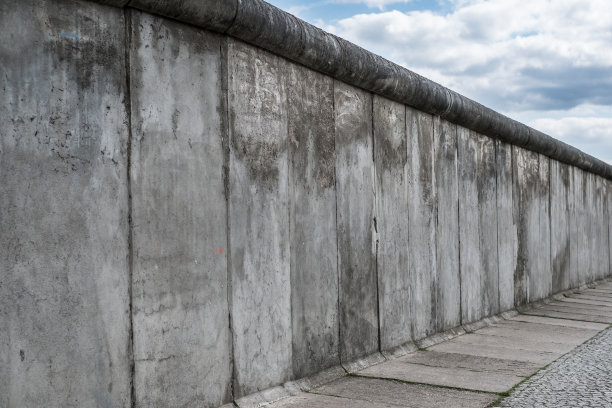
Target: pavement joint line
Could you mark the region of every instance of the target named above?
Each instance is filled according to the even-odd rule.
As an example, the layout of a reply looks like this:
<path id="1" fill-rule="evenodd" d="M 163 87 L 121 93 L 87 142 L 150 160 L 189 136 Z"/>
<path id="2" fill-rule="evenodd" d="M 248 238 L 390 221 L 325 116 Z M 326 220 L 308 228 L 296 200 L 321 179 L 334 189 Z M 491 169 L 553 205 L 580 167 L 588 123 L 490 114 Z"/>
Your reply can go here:
<path id="1" fill-rule="evenodd" d="M 357 399 L 339 395 L 333 394 L 332 393 L 328 394 L 317 392 L 316 392 L 312 390 L 308 391 L 304 392 L 307 393 L 314 395 L 332 397 L 344 399 L 351 401 L 365 401 L 363 400 Z M 405 407 L 404 405 L 395 404 L 390 402 L 386 402 L 385 404 L 395 406 L 402 407 L 406 408 Z M 351 376 L 350 373 L 349 376 Z"/>
<path id="2" fill-rule="evenodd" d="M 547 317 L 552 319 L 565 320 L 577 321 L 581 322 L 594 323 L 606 324 L 608 323 L 594 322 L 586 320 L 573 318 L 565 317 L 561 317 L 549 316 L 540 314 L 536 314 L 533 312 L 528 312 L 524 311 L 526 312 L 520 312 L 521 315 L 536 316 L 543 317 Z M 560 312 L 558 313 L 562 313 L 564 312 Z"/>
<path id="3" fill-rule="evenodd" d="M 325 394 L 321 392 L 317 392 L 312 390 L 310 391 L 304 391 L 305 393 L 315 395 L 319 395 L 323 397 L 329 397 L 340 398 L 351 401 L 364 401 L 359 399 L 354 398 L 346 397 L 342 395 L 331 394 Z M 391 402 L 386 402 L 387 405 L 392 405 L 395 407 L 404 407 L 403 405 L 395 404 Z"/>
<path id="4" fill-rule="evenodd" d="M 566 309 L 562 307 L 553 307 L 551 308 L 547 308 L 540 311 L 544 312 L 548 312 L 561 313 L 579 315 L 583 315 L 588 317 L 606 319 L 611 319 L 612 315 L 598 314 L 597 312 L 599 311 L 592 311 L 592 313 L 589 312 L 587 313 L 579 311 L 585 309 L 580 309 L 576 312 L 572 312 L 567 310 L 559 310 L 562 309 Z"/>
<path id="5" fill-rule="evenodd" d="M 511 338 L 511 336 L 505 335 L 501 335 L 493 333 L 472 333 L 481 336 L 485 336 L 495 338 Z M 573 343 L 560 343 L 555 341 L 549 340 L 551 341 L 546 340 L 548 341 L 540 341 L 542 342 L 549 343 L 560 346 L 569 346 L 575 344 Z M 529 351 L 529 349 L 517 348 L 519 350 Z M 595 335 L 599 334 L 598 330 Z M 579 346 L 578 344 L 576 347 Z"/>
<path id="6" fill-rule="evenodd" d="M 475 389 L 447 386 L 436 384 L 425 383 L 392 378 L 373 376 L 360 375 L 356 373 L 351 373 L 347 375 L 350 377 L 366 379 L 372 379 L 388 381 L 396 382 L 413 385 L 417 385 L 445 389 L 465 392 L 465 391 L 469 392 L 485 394 L 494 395 L 498 395 L 501 393 L 491 391 L 477 390 Z"/>
<path id="7" fill-rule="evenodd" d="M 578 315 L 593 316 L 605 318 L 610 316 L 602 315 L 598 314 L 599 310 L 595 309 L 587 309 L 576 307 L 573 311 L 561 310 L 553 310 L 555 309 L 549 310 L 552 308 L 558 307 L 564 309 L 572 309 L 571 306 L 559 306 L 553 304 L 542 306 L 533 309 L 537 310 L 550 311 Z M 600 311 L 605 313 L 612 311 L 612 309 L 609 311 Z M 589 311 L 586 313 L 583 311 L 585 310 Z"/>

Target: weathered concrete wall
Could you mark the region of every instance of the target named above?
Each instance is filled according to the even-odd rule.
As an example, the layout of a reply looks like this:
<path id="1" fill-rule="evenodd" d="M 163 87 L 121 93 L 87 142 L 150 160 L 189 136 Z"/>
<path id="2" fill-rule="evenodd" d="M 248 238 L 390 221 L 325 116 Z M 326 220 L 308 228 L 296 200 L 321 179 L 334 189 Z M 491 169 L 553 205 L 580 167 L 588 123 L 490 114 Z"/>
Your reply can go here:
<path id="1" fill-rule="evenodd" d="M 283 77 L 287 84 L 288 128 L 290 158 L 289 177 L 290 204 L 291 280 L 293 377 L 298 378 L 313 374 L 325 368 L 339 364 L 339 333 L 337 247 L 336 224 L 336 166 L 334 122 L 334 88 L 332 79 L 295 64 L 287 64 L 287 74 Z"/>
<path id="2" fill-rule="evenodd" d="M 434 116 L 434 184 L 436 196 L 436 266 L 437 283 L 436 294 L 437 298 L 436 327 L 437 332 L 458 326 L 461 322 L 461 288 L 460 263 L 459 218 L 458 143 L 458 126 Z"/>
<path id="3" fill-rule="evenodd" d="M 407 214 L 409 205 L 406 112 L 406 106 L 375 95 L 373 108 L 374 138 L 374 160 L 376 168 L 376 213 L 378 292 L 380 327 L 380 344 L 382 349 L 391 349 L 412 340 L 412 327 L 411 278 L 409 264 L 409 222 Z"/>
<path id="4" fill-rule="evenodd" d="M 596 237 L 598 250 L 596 256 L 598 263 L 597 273 L 595 277 L 595 280 L 605 279 L 611 272 L 610 261 L 610 248 L 611 244 L 608 240 L 609 233 L 607 220 L 609 219 L 608 206 L 607 180 L 598 175 L 595 175 L 597 186 L 597 196 L 598 208 L 595 217 L 595 222 L 598 228 Z"/>
<path id="5" fill-rule="evenodd" d="M 573 199 L 572 176 L 571 167 L 552 160 L 550 170 L 550 185 L 551 221 L 551 235 L 552 279 L 552 289 L 554 293 L 571 288 L 570 278 L 571 280 L 571 258 L 572 250 L 570 242 L 570 222 L 571 218 L 570 213 L 571 210 L 570 203 Z"/>
<path id="6" fill-rule="evenodd" d="M 0 106 L 0 211 L 2 252 L 0 263 L 0 405 L 9 407 L 64 406 L 214 406 L 380 352 L 394 352 L 402 345 L 610 275 L 610 169 L 602 163 L 361 50 L 273 10 L 275 26 L 263 17 L 270 6 L 258 0 L 185 2 L 133 1 L 133 7 L 173 17 L 218 33 L 135 10 L 67 0 L 39 4 L 29 1 L 0 4 L 0 60 L 3 102 Z M 284 27 L 284 37 L 270 53 L 243 41 L 260 44 Z"/>
<path id="7" fill-rule="evenodd" d="M 289 208 L 289 148 L 286 87 L 283 78 L 288 64 L 278 57 L 230 39 L 227 52 L 230 145 L 229 186 L 230 269 L 232 286 L 232 324 L 234 341 L 235 395 L 241 396 L 268 388 L 291 379 L 292 355 Z"/>
<path id="8" fill-rule="evenodd" d="M 226 248 L 227 244 L 226 211 L 224 184 L 223 111 L 221 55 L 220 50 L 221 36 L 136 11 L 131 13 L 130 81 L 132 138 L 131 149 L 132 238 L 134 254 L 132 288 L 135 375 L 134 379 L 135 401 L 138 406 L 176 406 L 189 407 L 218 406 L 231 398 L 231 366 Z"/>
<path id="9" fill-rule="evenodd" d="M 471 322 L 499 313 L 499 288 L 497 234 L 498 225 L 497 218 L 497 185 L 495 140 L 477 134 L 464 128 L 460 128 L 458 141 L 459 183 L 460 198 L 459 203 L 460 233 L 459 237 L 461 261 L 461 300 L 462 322 Z"/>
<path id="10" fill-rule="evenodd" d="M 542 155 L 517 147 L 513 147 L 513 199 L 517 221 L 518 246 L 516 267 L 514 275 L 515 289 L 515 306 L 544 298 L 552 293 L 552 275 L 550 253 L 549 170 L 549 159 Z"/>
<path id="11" fill-rule="evenodd" d="M 409 203 L 408 207 L 409 233 L 409 262 L 412 281 L 413 307 L 412 330 L 414 338 L 423 338 L 435 332 L 437 323 L 437 292 L 438 282 L 436 255 L 435 212 L 433 122 L 431 115 L 407 108 L 409 178 L 408 189 Z"/>
<path id="12" fill-rule="evenodd" d="M 497 233 L 499 302 L 500 313 L 514 308 L 515 286 L 514 276 L 517 263 L 518 239 L 517 223 L 518 219 L 518 212 L 514 203 L 513 190 L 513 163 L 512 146 L 500 141 L 496 141 L 496 170 L 497 184 L 496 188 L 497 194 Z"/>
<path id="13" fill-rule="evenodd" d="M 0 6 L 0 164 L 0 407 L 60 406 L 65 407 L 130 407 L 130 349 L 128 208 L 126 84 L 123 11 L 90 3 L 21 1 L 6 0 Z"/>
<path id="14" fill-rule="evenodd" d="M 372 123 L 372 95 L 358 89 L 336 81 L 334 85 L 337 217 L 340 327 L 340 358 L 344 363 L 372 353 L 378 350 L 378 320 L 376 254 L 375 186 Z"/>

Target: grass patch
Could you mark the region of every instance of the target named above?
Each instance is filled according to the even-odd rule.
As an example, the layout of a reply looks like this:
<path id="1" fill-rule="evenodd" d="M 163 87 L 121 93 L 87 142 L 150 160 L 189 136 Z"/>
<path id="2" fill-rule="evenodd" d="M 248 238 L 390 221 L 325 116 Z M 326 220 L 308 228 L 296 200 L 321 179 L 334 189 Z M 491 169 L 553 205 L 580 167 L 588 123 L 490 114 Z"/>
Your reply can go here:
<path id="1" fill-rule="evenodd" d="M 544 370 L 549 367 L 551 363 L 547 365 L 538 370 L 532 374 L 526 377 L 521 381 L 515 385 L 509 390 L 504 392 L 498 393 L 499 397 L 496 401 L 492 402 L 488 407 L 499 407 L 499 406 L 503 400 L 511 395 L 519 386 L 528 381 L 541 371 Z"/>

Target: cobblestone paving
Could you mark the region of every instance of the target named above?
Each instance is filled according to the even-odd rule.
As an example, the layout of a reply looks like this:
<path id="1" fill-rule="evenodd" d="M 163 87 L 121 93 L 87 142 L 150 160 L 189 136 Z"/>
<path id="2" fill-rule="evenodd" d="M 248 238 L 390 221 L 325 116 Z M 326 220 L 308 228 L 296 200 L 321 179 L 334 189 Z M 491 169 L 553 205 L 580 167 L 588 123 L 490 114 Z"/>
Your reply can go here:
<path id="1" fill-rule="evenodd" d="M 612 329 L 609 328 L 594 338 L 553 363 L 517 388 L 511 395 L 502 401 L 501 407 L 525 408 L 592 407 L 612 407 Z"/>

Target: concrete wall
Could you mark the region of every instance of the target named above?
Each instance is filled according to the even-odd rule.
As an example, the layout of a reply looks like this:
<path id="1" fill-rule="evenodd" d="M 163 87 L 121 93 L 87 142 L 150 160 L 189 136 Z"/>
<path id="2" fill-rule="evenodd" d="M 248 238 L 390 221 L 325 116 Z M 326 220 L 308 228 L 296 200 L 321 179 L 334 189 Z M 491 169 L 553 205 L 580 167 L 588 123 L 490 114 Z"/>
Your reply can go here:
<path id="1" fill-rule="evenodd" d="M 0 407 L 129 407 L 131 387 L 129 265 L 130 251 L 128 213 L 128 122 L 125 59 L 125 24 L 123 10 L 87 3 L 65 1 L 41 2 L 33 1 L 2 1 L 0 7 L 0 145 Z"/>
<path id="2" fill-rule="evenodd" d="M 132 303 L 134 378 L 134 399 L 137 406 L 170 406 L 197 407 L 222 404 L 231 397 L 231 334 L 229 326 L 228 269 L 226 250 L 228 244 L 225 181 L 224 174 L 225 152 L 224 148 L 225 128 L 220 112 L 225 106 L 220 48 L 221 36 L 139 12 L 131 12 L 129 60 L 130 74 L 131 142 L 130 177 L 133 263 L 132 278 Z"/>
<path id="3" fill-rule="evenodd" d="M 265 389 L 378 353 L 395 350 L 402 345 L 610 275 L 612 185 L 605 171 L 594 173 L 523 146 L 518 138 L 512 143 L 439 115 L 348 83 L 347 74 L 324 75 L 325 65 L 309 68 L 237 39 L 140 11 L 72 0 L 42 2 L 10 0 L 0 4 L 0 61 L 3 102 L 0 106 L 0 243 L 0 405 L 10 407 L 63 406 L 162 406 L 215 407 Z M 139 1 L 137 8 L 153 7 L 151 2 Z"/>

